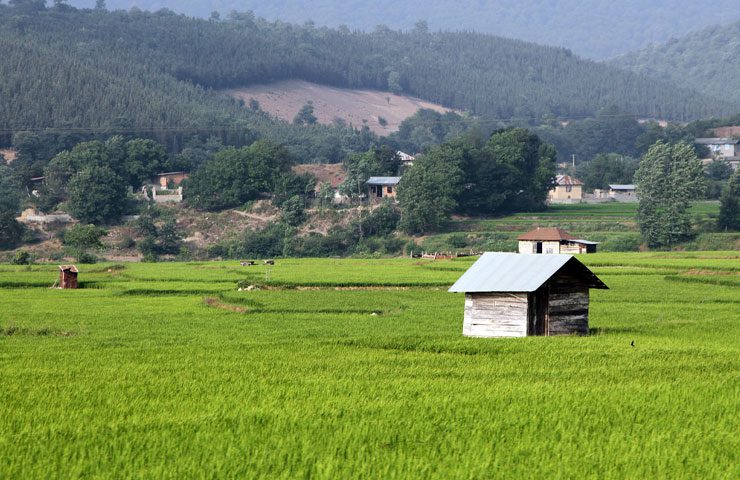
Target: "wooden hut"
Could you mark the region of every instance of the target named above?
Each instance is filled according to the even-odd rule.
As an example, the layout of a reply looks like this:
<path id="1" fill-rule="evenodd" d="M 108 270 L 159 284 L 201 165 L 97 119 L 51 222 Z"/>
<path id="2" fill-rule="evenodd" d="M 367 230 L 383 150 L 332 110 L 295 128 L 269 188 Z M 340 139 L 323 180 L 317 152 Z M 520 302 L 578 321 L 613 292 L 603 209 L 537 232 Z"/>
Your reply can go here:
<path id="1" fill-rule="evenodd" d="M 577 334 L 584 335 L 588 333 L 589 288 L 608 289 L 606 285 L 584 265 L 573 256 L 560 254 L 548 255 L 503 253 L 493 253 L 487 252 L 448 290 L 452 292 L 465 293 L 463 335 L 473 337 L 520 337 L 538 335 L 560 335 Z"/>
<path id="2" fill-rule="evenodd" d="M 62 265 L 58 268 L 60 269 L 59 284 L 59 288 L 64 289 L 74 289 L 78 288 L 78 270 L 76 266 L 72 265 Z"/>

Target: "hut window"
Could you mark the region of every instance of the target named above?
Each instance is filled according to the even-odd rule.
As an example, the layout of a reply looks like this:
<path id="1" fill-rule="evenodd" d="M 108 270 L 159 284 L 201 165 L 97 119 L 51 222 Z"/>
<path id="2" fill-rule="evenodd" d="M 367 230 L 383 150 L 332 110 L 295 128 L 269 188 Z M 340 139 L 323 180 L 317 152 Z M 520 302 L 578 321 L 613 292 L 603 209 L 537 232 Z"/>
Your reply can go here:
<path id="1" fill-rule="evenodd" d="M 393 188 L 392 186 L 388 186 L 387 188 L 387 192 L 388 194 L 392 194 L 393 192 Z"/>

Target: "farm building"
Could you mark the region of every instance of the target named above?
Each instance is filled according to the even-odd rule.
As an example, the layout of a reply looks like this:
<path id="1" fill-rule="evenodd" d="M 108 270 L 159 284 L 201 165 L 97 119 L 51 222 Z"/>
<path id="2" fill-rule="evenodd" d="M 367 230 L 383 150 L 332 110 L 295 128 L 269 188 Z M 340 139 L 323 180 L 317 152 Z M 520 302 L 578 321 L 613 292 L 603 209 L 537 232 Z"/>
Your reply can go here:
<path id="1" fill-rule="evenodd" d="M 617 200 L 628 200 L 636 198 L 636 186 L 633 184 L 609 184 L 609 198 L 613 198 Z"/>
<path id="2" fill-rule="evenodd" d="M 606 285 L 584 265 L 571 255 L 542 255 L 488 252 L 482 255 L 448 291 L 465 294 L 463 335 L 471 337 L 519 337 L 539 335 L 551 335 L 588 334 L 589 288 L 608 289 Z"/>
<path id="3" fill-rule="evenodd" d="M 402 177 L 370 177 L 366 183 L 368 187 L 370 200 L 386 197 L 395 198 L 396 196 L 396 188 Z"/>
<path id="4" fill-rule="evenodd" d="M 519 253 L 528 254 L 568 254 L 595 253 L 598 243 L 586 240 L 576 238 L 560 228 L 541 228 L 539 227 L 518 237 L 519 244 L 518 249 Z"/>
<path id="5" fill-rule="evenodd" d="M 76 289 L 78 286 L 78 270 L 76 266 L 72 265 L 62 265 L 58 268 L 60 269 L 59 284 L 59 288 L 64 289 Z"/>
<path id="6" fill-rule="evenodd" d="M 557 175 L 555 187 L 548 192 L 548 198 L 551 203 L 575 203 L 580 202 L 583 198 L 583 182 L 575 178 L 568 175 Z"/>

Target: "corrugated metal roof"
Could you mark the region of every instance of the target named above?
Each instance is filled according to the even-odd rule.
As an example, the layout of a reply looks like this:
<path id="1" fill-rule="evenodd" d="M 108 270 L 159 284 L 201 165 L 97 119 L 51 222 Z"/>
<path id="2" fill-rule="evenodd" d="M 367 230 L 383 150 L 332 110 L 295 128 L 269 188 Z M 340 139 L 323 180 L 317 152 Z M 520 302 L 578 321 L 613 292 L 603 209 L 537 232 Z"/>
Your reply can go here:
<path id="1" fill-rule="evenodd" d="M 575 239 L 577 240 L 573 240 L 573 242 L 582 244 L 587 245 L 597 245 L 601 242 L 587 241 L 589 240 L 579 239 Z"/>
<path id="2" fill-rule="evenodd" d="M 400 181 L 401 177 L 370 177 L 366 183 L 373 185 L 397 185 Z"/>
<path id="3" fill-rule="evenodd" d="M 633 184 L 610 184 L 609 187 L 614 190 L 635 190 L 635 185 Z"/>
<path id="4" fill-rule="evenodd" d="M 510 292 L 533 292 L 539 288 L 569 262 L 575 262 L 586 282 L 592 288 L 608 288 L 584 265 L 571 255 L 555 254 L 527 254 L 486 252 L 468 269 L 448 291 L 459 293 Z"/>
<path id="5" fill-rule="evenodd" d="M 575 178 L 568 175 L 556 175 L 556 184 L 559 186 L 574 186 L 583 185 L 583 182 Z"/>

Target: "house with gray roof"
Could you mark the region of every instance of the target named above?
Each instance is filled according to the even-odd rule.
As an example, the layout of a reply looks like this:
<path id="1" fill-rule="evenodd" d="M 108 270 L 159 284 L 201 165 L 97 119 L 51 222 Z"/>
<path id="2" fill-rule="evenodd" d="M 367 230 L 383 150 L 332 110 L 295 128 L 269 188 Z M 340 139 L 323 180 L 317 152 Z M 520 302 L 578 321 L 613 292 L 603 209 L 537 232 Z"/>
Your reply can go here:
<path id="1" fill-rule="evenodd" d="M 401 177 L 370 177 L 366 183 L 368 190 L 368 197 L 371 201 L 375 200 L 376 201 L 386 197 L 395 199 L 397 192 L 397 186 L 400 181 Z"/>

